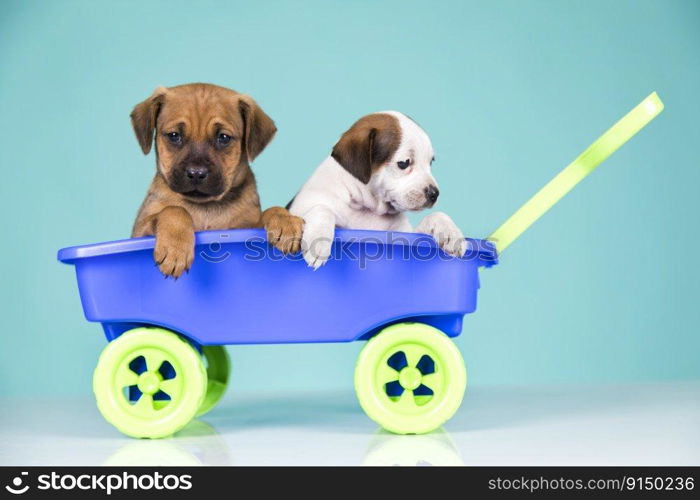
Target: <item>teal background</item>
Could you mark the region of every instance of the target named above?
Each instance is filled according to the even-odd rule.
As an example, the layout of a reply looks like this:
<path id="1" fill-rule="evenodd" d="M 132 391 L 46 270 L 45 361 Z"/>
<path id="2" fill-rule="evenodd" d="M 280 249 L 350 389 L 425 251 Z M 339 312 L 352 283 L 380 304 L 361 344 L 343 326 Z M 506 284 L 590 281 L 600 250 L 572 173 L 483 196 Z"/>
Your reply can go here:
<path id="1" fill-rule="evenodd" d="M 483 272 L 479 311 L 466 319 L 464 334 L 456 340 L 465 355 L 472 384 L 549 384 L 691 379 L 700 378 L 697 244 L 700 182 L 698 115 L 700 111 L 700 3 L 696 1 L 358 2 L 340 1 L 266 2 L 169 2 L 4 1 L 0 6 L 0 122 L 2 237 L 1 247 L 0 395 L 88 394 L 91 374 L 104 341 L 100 327 L 83 320 L 73 270 L 56 262 L 55 253 L 59 247 L 126 237 L 154 170 L 154 157 L 143 157 L 130 129 L 128 112 L 157 86 L 197 81 L 212 82 L 252 94 L 277 123 L 279 135 L 254 165 L 264 206 L 285 203 L 328 152 L 341 132 L 363 113 L 395 108 L 411 115 L 430 133 L 436 150 L 435 174 L 443 192 L 438 208 L 449 213 L 468 235 L 484 237 L 603 131 L 653 90 L 658 90 L 667 110 L 510 248 L 499 267 Z M 249 346 L 232 348 L 235 390 L 350 389 L 355 358 L 361 344 L 346 345 Z"/>

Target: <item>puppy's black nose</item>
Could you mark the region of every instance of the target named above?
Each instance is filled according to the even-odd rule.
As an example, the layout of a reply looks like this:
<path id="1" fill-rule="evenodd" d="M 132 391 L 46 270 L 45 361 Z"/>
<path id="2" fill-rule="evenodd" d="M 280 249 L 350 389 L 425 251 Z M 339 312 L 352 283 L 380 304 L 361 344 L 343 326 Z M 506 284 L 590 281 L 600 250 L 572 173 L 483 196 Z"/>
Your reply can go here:
<path id="1" fill-rule="evenodd" d="M 204 181 L 209 174 L 209 169 L 205 166 L 198 166 L 194 167 L 188 167 L 186 170 L 186 175 L 192 182 L 196 184 Z"/>
<path id="2" fill-rule="evenodd" d="M 438 198 L 439 194 L 439 191 L 437 187 L 433 185 L 431 185 L 425 188 L 425 194 L 426 198 L 430 204 L 434 204 Z"/>

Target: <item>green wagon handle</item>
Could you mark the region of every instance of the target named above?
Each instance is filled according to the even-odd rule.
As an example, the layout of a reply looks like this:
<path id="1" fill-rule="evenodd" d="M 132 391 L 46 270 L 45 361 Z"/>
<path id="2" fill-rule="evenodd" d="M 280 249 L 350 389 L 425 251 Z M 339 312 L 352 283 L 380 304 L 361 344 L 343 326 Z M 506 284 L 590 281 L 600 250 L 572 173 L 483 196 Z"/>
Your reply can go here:
<path id="1" fill-rule="evenodd" d="M 657 94 L 653 92 L 593 143 L 587 149 L 543 187 L 496 230 L 487 239 L 495 243 L 499 254 L 503 251 L 545 213 L 599 165 L 649 123 L 664 109 L 664 105 Z"/>

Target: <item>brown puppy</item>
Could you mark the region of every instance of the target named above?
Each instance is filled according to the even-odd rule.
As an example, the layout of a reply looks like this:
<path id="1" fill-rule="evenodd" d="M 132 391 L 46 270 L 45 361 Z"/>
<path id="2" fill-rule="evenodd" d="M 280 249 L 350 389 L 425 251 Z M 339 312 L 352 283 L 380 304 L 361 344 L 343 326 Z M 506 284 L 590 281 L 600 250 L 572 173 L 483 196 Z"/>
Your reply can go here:
<path id="1" fill-rule="evenodd" d="M 148 99 L 136 106 L 131 114 L 132 125 L 144 154 L 149 154 L 155 137 L 157 171 L 135 221 L 131 237 L 156 235 L 154 258 L 163 274 L 177 278 L 190 267 L 194 258 L 194 231 L 265 226 L 270 243 L 286 253 L 299 251 L 303 222 L 280 207 L 270 208 L 262 214 L 255 179 L 249 165 L 263 150 L 272 139 L 276 131 L 275 124 L 251 97 L 215 85 L 196 83 L 167 88 L 159 86 Z"/>

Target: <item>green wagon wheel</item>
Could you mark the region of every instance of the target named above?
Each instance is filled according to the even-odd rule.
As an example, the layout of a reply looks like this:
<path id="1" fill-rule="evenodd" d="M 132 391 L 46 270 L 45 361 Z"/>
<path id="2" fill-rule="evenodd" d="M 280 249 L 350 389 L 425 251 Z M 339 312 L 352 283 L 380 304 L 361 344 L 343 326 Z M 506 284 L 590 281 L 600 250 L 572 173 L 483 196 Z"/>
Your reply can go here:
<path id="1" fill-rule="evenodd" d="M 93 378 L 93 386 L 98 408 L 105 419 L 126 435 L 141 438 L 158 438 L 172 435 L 189 423 L 196 414 L 204 399 L 207 385 L 207 377 L 200 354 L 186 341 L 174 333 L 164 329 L 142 327 L 126 332 L 108 344 L 100 356 Z"/>
<path id="2" fill-rule="evenodd" d="M 457 347 L 443 332 L 431 326 L 419 323 L 402 323 L 388 327 L 368 341 L 358 357 L 355 372 L 355 388 L 358 399 L 366 414 L 385 429 L 398 434 L 421 434 L 435 430 L 452 417 L 461 404 L 466 386 L 466 371 L 463 359 Z"/>
<path id="3" fill-rule="evenodd" d="M 212 346 L 203 346 L 202 351 L 202 355 L 206 363 L 207 379 L 207 390 L 203 401 L 196 415 L 201 416 L 213 409 L 223 396 L 226 390 L 230 376 L 230 358 L 224 346 L 214 345 Z"/>

